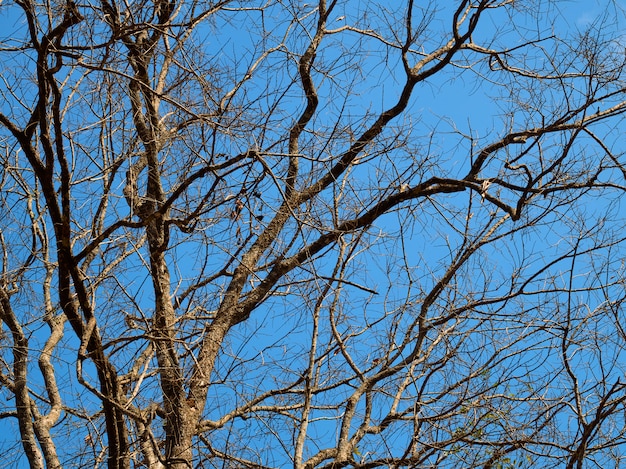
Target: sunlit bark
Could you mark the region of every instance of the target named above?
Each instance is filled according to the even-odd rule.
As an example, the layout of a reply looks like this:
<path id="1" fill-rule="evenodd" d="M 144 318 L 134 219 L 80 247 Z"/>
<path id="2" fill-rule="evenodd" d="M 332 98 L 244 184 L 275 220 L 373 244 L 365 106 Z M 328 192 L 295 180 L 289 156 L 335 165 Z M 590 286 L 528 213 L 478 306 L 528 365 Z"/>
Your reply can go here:
<path id="1" fill-rule="evenodd" d="M 112 468 L 271 467 L 572 467 L 618 465 L 626 442 L 623 310 L 623 216 L 619 207 L 626 175 L 619 138 L 626 104 L 620 14 L 610 15 L 577 32 L 560 24 L 559 2 L 467 1 L 439 4 L 335 1 L 261 3 L 156 1 L 42 4 L 23 0 L 1 5 L 20 26 L 0 41 L 2 72 L 0 116 L 0 248 L 1 391 L 13 409 L 0 414 L 0 423 L 20 430 L 14 442 L 31 467 L 100 466 Z M 467 109 L 467 120 L 457 118 L 456 110 Z"/>

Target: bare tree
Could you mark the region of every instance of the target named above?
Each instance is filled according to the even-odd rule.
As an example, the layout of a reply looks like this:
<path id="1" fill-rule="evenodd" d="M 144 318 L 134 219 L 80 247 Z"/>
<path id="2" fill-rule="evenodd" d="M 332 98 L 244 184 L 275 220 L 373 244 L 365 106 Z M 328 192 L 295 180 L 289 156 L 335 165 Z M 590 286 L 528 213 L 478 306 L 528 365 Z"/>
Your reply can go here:
<path id="1" fill-rule="evenodd" d="M 195 467 L 394 468 L 618 467 L 626 454 L 626 333 L 623 328 L 625 223 L 620 204 L 626 175 L 621 138 L 626 95 L 620 9 L 608 1 L 602 16 L 575 25 L 571 3 L 506 0 L 440 2 L 234 1 L 43 2 L 6 0 L 0 5 L 5 31 L 1 40 L 0 297 L 3 458 L 26 458 L 30 467 L 189 468 Z"/>

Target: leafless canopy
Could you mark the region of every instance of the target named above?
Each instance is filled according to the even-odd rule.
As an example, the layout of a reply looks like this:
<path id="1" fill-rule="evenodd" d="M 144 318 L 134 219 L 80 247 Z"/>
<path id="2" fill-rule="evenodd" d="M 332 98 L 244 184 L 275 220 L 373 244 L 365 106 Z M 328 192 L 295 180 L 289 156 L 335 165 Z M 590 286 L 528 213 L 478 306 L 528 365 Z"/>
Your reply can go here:
<path id="1" fill-rule="evenodd" d="M 626 106 L 622 12 L 610 1 L 592 15 L 586 2 L 514 0 L 398 1 L 319 0 L 316 4 L 298 1 L 94 0 L 4 0 L 0 5 L 0 324 L 0 439 L 4 466 L 17 460 L 34 468 L 86 467 L 221 468 L 424 468 L 619 467 L 626 454 L 626 336 L 623 328 L 625 215 L 620 205 L 626 178 L 623 135 Z"/>

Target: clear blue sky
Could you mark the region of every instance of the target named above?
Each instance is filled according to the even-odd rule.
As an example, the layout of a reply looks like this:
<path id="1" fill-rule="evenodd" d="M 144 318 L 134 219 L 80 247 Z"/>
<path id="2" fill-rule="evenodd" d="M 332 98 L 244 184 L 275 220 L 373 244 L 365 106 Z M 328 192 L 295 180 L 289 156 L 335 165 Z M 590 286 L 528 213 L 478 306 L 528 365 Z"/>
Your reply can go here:
<path id="1" fill-rule="evenodd" d="M 467 162 L 457 158 L 469 151 L 469 139 L 461 136 L 471 137 L 482 143 L 506 131 L 502 117 L 508 108 L 502 89 L 482 82 L 480 77 L 469 72 L 445 75 L 443 80 L 437 77 L 425 84 L 413 98 L 410 111 L 406 116 L 415 122 L 413 129 L 416 138 L 427 138 L 432 132 L 433 138 L 429 143 L 437 154 L 446 155 L 445 166 L 456 177 L 467 169 Z M 304 323 L 306 318 L 301 305 L 289 303 L 279 297 L 265 304 L 263 314 L 254 315 L 250 322 L 235 331 L 229 345 L 237 357 L 261 363 L 271 359 L 278 361 L 294 343 L 294 337 L 305 337 L 309 331 Z M 349 103 L 351 112 L 357 115 L 368 110 L 380 110 L 394 100 L 399 89 L 392 76 L 384 62 L 368 61 L 378 52 L 373 50 L 363 56 L 365 71 L 363 81 L 355 81 L 354 87 L 361 92 L 362 99 Z M 554 21 L 547 21 L 557 36 L 584 29 L 596 23 L 618 17 L 611 7 L 606 7 L 607 2 L 585 1 L 561 1 L 542 12 L 548 18 L 554 17 Z M 363 310 L 363 316 L 384 307 L 382 299 L 400 301 L 406 293 L 405 286 L 398 285 L 396 289 L 386 291 L 388 261 L 385 246 L 381 245 L 379 254 L 366 259 L 368 269 L 355 270 L 352 280 L 378 292 L 377 298 L 369 302 L 369 295 L 362 292 L 352 293 L 356 305 Z M 432 218 L 431 233 L 416 230 L 413 236 L 408 238 L 413 243 L 407 251 L 410 262 L 423 272 L 441 269 L 437 263 L 449 253 L 451 245 L 458 241 L 452 232 L 448 239 L 438 238 L 432 233 L 444 233 L 448 228 L 435 221 L 436 213 L 432 211 L 423 215 Z M 238 25 L 234 23 L 231 31 L 223 30 L 220 37 L 207 36 L 207 47 L 226 55 L 240 54 L 242 68 L 247 62 L 246 52 L 251 50 L 247 37 L 238 30 Z M 536 24 L 508 24 L 509 18 L 494 12 L 477 34 L 477 40 L 482 34 L 486 37 L 496 29 L 504 31 L 495 41 L 507 42 L 510 36 L 531 40 L 519 34 L 536 29 Z M 0 6 L 0 42 L 24 34 L 24 28 L 13 4 L 5 0 Z M 534 244 L 532 266 L 543 262 L 541 254 L 543 240 L 547 246 L 559 244 L 555 241 L 570 234 L 555 226 L 541 231 L 543 239 L 527 241 Z M 590 219 L 609 212 L 617 218 L 626 215 L 614 200 L 591 199 L 588 211 Z M 312 433 L 331 444 L 335 437 L 335 428 L 332 423 L 312 425 Z M 259 366 L 255 373 L 247 375 L 251 385 L 273 384 L 263 367 Z M 394 214 L 379 220 L 378 227 L 395 232 L 404 221 Z M 515 254 L 493 251 L 485 253 L 485 263 L 495 270 L 498 258 L 515 258 Z M 0 420 L 0 435 L 12 436 L 16 431 L 15 422 Z M 343 54 L 351 54 L 351 44 L 343 42 L 344 49 L 337 48 L 327 56 L 340 60 Z M 14 451 L 15 439 L 0 437 L 0 451 L 10 452 Z M 188 256 L 189 272 L 197 268 L 197 256 L 190 255 L 186 247 L 179 250 L 181 256 Z M 337 23 L 361 3 L 348 2 L 344 10 L 337 13 Z M 330 99 L 322 105 L 331 113 L 336 112 L 342 103 Z M 375 359 L 378 351 L 367 344 L 362 353 Z M 250 95 L 263 92 L 264 80 L 259 80 L 257 87 L 251 86 Z M 505 277 L 514 266 L 502 264 L 500 274 Z M 301 96 L 294 92 L 294 108 L 301 105 Z M 86 429 L 76 429 L 75 438 L 84 438 Z M 71 359 L 65 369 L 69 376 L 73 374 Z M 615 141 L 623 135 L 623 129 L 615 129 Z M 267 80 L 281 80 L 280 74 L 266 76 Z M 23 461 L 15 462 L 15 467 L 27 467 Z M 242 148 L 224 149 L 236 153 Z M 511 129 L 522 123 L 510 122 Z M 364 172 L 362 178 L 375 176 Z M 225 359 L 224 368 L 231 364 Z M 621 28 L 621 24 L 612 24 L 616 28 Z M 221 392 L 217 386 L 213 392 Z M 75 394 L 83 394 L 76 388 Z"/>

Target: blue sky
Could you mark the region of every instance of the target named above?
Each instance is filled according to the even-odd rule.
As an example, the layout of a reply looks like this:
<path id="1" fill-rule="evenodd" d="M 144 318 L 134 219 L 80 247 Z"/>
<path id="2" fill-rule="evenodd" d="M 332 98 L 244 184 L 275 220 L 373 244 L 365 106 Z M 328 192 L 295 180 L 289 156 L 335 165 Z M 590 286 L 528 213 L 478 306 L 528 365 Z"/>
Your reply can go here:
<path id="1" fill-rule="evenodd" d="M 385 343 L 385 321 L 370 330 L 371 336 L 359 330 L 362 325 L 401 305 L 417 288 L 427 290 L 446 267 L 454 250 L 462 241 L 454 230 L 463 224 L 464 210 L 449 224 L 437 216 L 442 205 L 424 203 L 414 208 L 407 220 L 405 212 L 382 217 L 367 238 L 378 243 L 368 254 L 355 255 L 356 261 L 350 279 L 368 290 L 346 287 L 346 329 L 369 339 L 362 347 L 356 346 L 353 353 L 365 362 L 376 359 Z M 483 83 L 478 66 L 476 71 L 462 70 L 435 77 L 422 85 L 413 97 L 409 112 L 398 119 L 398 123 L 411 122 L 410 130 L 401 136 L 411 148 L 442 158 L 440 166 L 455 177 L 466 173 L 472 140 L 478 148 L 490 140 L 524 124 L 522 113 L 506 117 L 511 101 L 525 96 L 506 96 L 507 88 Z M 289 294 L 271 299 L 245 324 L 235 330 L 225 347 L 227 352 L 218 364 L 217 373 L 225 379 L 211 391 L 211 402 L 218 402 L 224 396 L 235 396 L 230 377 L 242 379 L 239 391 L 253 393 L 280 380 L 282 375 L 274 374 L 283 364 L 287 370 L 298 368 L 311 333 L 310 304 L 303 304 Z M 537 267 L 551 257 L 568 251 L 579 240 L 583 250 L 592 240 L 576 238 L 573 228 L 588 223 L 591 228 L 605 218 L 617 228 L 622 226 L 623 211 L 618 198 L 608 193 L 589 194 L 583 213 L 561 212 L 539 223 L 534 233 L 509 235 L 515 242 L 488 248 L 467 268 L 468 285 L 458 288 L 462 293 L 483 282 L 496 294 L 499 286 L 523 264 L 527 270 Z M 361 74 L 352 69 L 357 39 L 345 36 L 319 58 L 340 64 L 334 77 L 319 80 L 323 111 L 313 124 L 322 128 L 341 112 L 363 120 L 354 129 L 362 129 L 368 118 L 366 114 L 380 111 L 396 99 L 403 73 L 393 61 L 385 62 L 374 45 L 358 51 L 362 60 Z M 476 39 L 489 36 L 497 29 L 501 31 L 493 43 L 529 40 L 523 33 L 537 27 L 535 22 L 548 17 L 544 32 L 552 28 L 556 36 L 576 33 L 601 20 L 611 28 L 622 30 L 613 6 L 608 9 L 603 2 L 563 2 L 548 7 L 527 24 L 511 24 L 505 15 L 495 13 L 485 19 L 486 29 L 477 32 Z M 232 30 L 224 29 L 217 36 L 207 27 L 205 48 L 215 52 L 215 62 L 230 62 L 237 57 L 241 73 L 258 54 L 248 37 L 233 23 Z M 280 68 L 287 60 L 280 56 L 247 85 L 245 97 L 261 109 L 275 98 L 262 96 L 266 85 L 287 83 L 291 77 Z M 180 270 L 173 272 L 173 280 L 184 282 L 202 269 L 205 254 L 192 243 L 173 249 L 180 261 Z M 601 273 L 594 272 L 592 259 L 587 259 L 576 269 L 577 277 L 558 276 L 574 261 L 568 257 L 554 267 L 554 284 L 594 285 Z M 365 166 L 359 170 L 357 182 L 394 179 L 392 171 L 403 171 L 409 160 L 399 151 L 396 158 L 390 158 L 384 172 Z M 0 7 L 1 41 L 24 34 L 23 25 L 15 14 L 15 5 L 5 1 Z M 282 123 L 277 119 L 275 132 L 266 132 L 268 140 L 284 131 L 302 105 L 301 91 L 295 85 L 286 98 Z M 319 422 L 311 425 L 311 432 L 321 446 L 337 439 L 333 411 L 319 411 Z M 140 294 L 148 309 L 151 296 L 146 272 L 126 271 L 126 278 L 116 279 Z M 573 360 L 580 365 L 582 377 L 591 381 L 602 358 L 573 354 Z M 238 140 L 224 136 L 223 152 L 235 154 L 254 144 L 255 134 Z M 344 103 L 334 91 L 333 79 L 350 82 L 356 96 Z M 232 222 L 226 218 L 224 230 L 213 241 L 226 244 L 236 236 Z M 334 19 L 339 24 L 360 8 L 364 2 L 350 2 Z M 269 45 L 287 26 L 274 16 L 265 26 L 273 32 Z M 602 305 L 600 294 L 573 298 L 591 309 Z M 518 363 L 518 370 L 510 373 L 523 375 L 529 365 L 513 358 L 498 365 L 494 374 L 501 373 L 507 363 Z M 547 356 L 551 340 L 545 336 L 533 357 L 538 361 Z M 464 194 L 444 199 L 452 206 L 465 207 L 471 196 Z M 623 128 L 604 129 L 612 146 L 623 136 Z M 321 272 L 328 272 L 333 266 L 334 256 L 312 263 Z M 93 398 L 79 388 L 73 388 L 71 394 L 88 405 Z M 261 424 L 247 422 L 245 428 L 228 427 L 224 432 L 250 431 L 252 425 L 259 424 L 258 432 L 266 431 Z M 345 398 L 351 390 L 351 384 L 337 389 L 335 399 Z M 400 246 L 398 240 L 384 233 L 397 234 L 402 228 L 407 246 Z M 0 438 L 0 450 L 10 451 L 15 442 Z M 474 199 L 476 213 L 486 216 L 488 208 Z M 325 152 L 340 150 L 349 137 L 345 137 Z M 75 373 L 70 359 L 63 368 L 69 377 Z M 612 269 L 617 270 L 622 253 L 618 248 Z M 83 439 L 87 429 L 79 428 L 71 436 Z M 469 226 L 476 231 L 484 218 L 477 217 Z M 404 276 L 409 270 L 417 280 L 411 286 Z M 607 348 L 619 362 L 622 358 L 618 349 Z M 282 466 L 284 456 L 277 451 L 272 457 Z M 214 409 L 216 417 L 233 402 Z M 254 208 L 260 212 L 264 202 L 259 197 Z M 266 190 L 266 201 L 279 195 Z M 526 310 L 532 307 L 520 300 L 519 309 Z M 463 351 L 469 357 L 472 344 L 468 343 Z M 549 281 L 542 278 L 535 286 L 539 288 Z M 597 328 L 602 332 L 607 325 L 598 321 Z M 441 19 L 446 17 L 446 6 L 441 6 Z M 404 255 L 410 267 L 400 267 Z M 293 47 L 300 47 L 303 40 L 300 36 Z M 188 238 L 181 234 L 175 240 L 182 242 Z M 256 12 L 250 12 L 250 19 L 258 20 Z M 125 203 L 120 197 L 119 204 L 121 214 Z M 538 320 L 549 321 L 549 312 Z M 4 76 L 11 76 L 5 63 Z M 606 372 L 611 375 L 622 371 L 617 369 Z M 398 432 L 398 442 L 407 436 Z M 311 292 L 302 286 L 303 296 Z M 8 65 L 17 69 L 19 61 Z M 506 331 L 499 331 L 500 337 L 506 337 Z M 102 311 L 106 312 L 107 304 L 101 304 Z M 388 285 L 390 276 L 397 280 Z M 369 340 L 379 340 L 374 347 Z M 224 259 L 218 255 L 210 261 Z M 557 305 L 559 297 L 551 298 Z M 482 268 L 487 273 L 476 274 Z"/>

